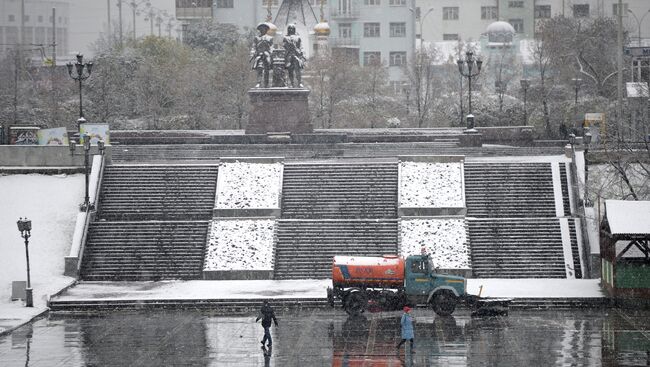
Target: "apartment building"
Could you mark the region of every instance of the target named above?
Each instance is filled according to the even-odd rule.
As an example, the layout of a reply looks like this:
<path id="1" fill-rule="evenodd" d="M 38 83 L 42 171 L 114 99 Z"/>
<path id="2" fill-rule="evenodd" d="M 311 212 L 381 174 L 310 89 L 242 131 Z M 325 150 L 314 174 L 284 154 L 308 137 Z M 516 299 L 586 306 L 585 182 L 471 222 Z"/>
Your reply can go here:
<path id="1" fill-rule="evenodd" d="M 329 22 L 331 27 L 330 46 L 333 52 L 344 50 L 350 55 L 357 58 L 360 64 L 367 65 L 375 61 L 379 60 L 389 68 L 389 80 L 396 85 L 403 79 L 403 65 L 414 56 L 415 45 L 415 23 L 416 9 L 414 0 L 330 0 L 329 8 L 330 12 Z"/>
<path id="2" fill-rule="evenodd" d="M 478 40 L 485 31 L 488 25 L 498 20 L 510 22 L 521 39 L 533 38 L 536 24 L 539 20 L 558 15 L 569 17 L 583 18 L 598 17 L 612 17 L 618 15 L 618 0 L 416 0 L 420 16 L 417 20 L 418 27 L 422 27 L 422 38 L 427 42 L 432 42 L 458 39 L 467 41 Z M 650 15 L 640 22 L 650 9 L 650 0 L 624 0 L 622 8 L 622 12 L 624 19 L 624 25 L 630 33 L 632 39 L 638 38 L 639 28 L 641 28 L 641 39 L 650 39 Z"/>
<path id="3" fill-rule="evenodd" d="M 69 14 L 69 5 L 67 1 L 24 0 L 24 17 L 21 23 L 22 4 L 21 0 L 0 0 L 0 57 L 6 57 L 10 50 L 14 50 L 22 43 L 22 49 L 35 58 L 41 58 L 45 55 L 51 56 L 54 33 L 53 24 L 56 23 L 56 33 L 57 55 L 62 56 L 67 55 L 68 51 L 69 27 L 70 23 Z M 56 20 L 52 16 L 52 8 L 56 8 Z"/>

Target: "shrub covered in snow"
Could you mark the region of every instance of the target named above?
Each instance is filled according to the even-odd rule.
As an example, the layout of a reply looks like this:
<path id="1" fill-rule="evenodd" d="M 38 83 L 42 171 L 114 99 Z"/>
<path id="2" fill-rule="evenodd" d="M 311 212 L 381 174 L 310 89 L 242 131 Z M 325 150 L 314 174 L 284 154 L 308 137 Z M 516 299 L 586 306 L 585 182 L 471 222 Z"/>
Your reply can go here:
<path id="1" fill-rule="evenodd" d="M 273 270 L 273 237 L 275 225 L 275 221 L 270 219 L 252 219 L 250 220 L 217 220 L 212 223 L 209 242 L 206 252 L 204 270 Z"/>
<path id="2" fill-rule="evenodd" d="M 235 162 L 231 163 L 222 163 L 219 168 L 216 208 L 221 209 L 241 209 L 264 208 L 279 208 L 279 202 L 281 187 L 281 177 L 283 166 L 281 163 L 256 163 Z"/>
<path id="3" fill-rule="evenodd" d="M 459 207 L 464 207 L 464 202 L 462 186 L 462 171 L 460 162 L 448 163 L 406 162 L 400 162 L 400 189 L 399 187 L 400 199 L 400 207 L 438 208 Z"/>
<path id="4" fill-rule="evenodd" d="M 436 219 L 431 218 L 427 219 L 410 219 L 401 221 L 401 254 L 405 257 L 411 255 L 421 254 L 423 246 L 425 251 L 431 255 L 434 264 L 437 268 L 452 269 L 468 269 L 471 267 L 469 242 L 466 231 L 465 223 L 464 219 Z"/>

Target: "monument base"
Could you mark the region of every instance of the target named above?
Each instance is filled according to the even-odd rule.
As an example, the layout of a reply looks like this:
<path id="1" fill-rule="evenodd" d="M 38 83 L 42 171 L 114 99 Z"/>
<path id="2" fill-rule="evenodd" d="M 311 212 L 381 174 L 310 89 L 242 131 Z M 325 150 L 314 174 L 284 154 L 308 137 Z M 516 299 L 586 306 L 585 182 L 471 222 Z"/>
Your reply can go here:
<path id="1" fill-rule="evenodd" d="M 308 96 L 311 90 L 304 88 L 254 88 L 247 91 L 252 105 L 249 117 L 249 121 L 245 130 L 245 134 L 288 133 L 309 133 L 313 132 L 313 128 L 310 122 L 310 118 L 308 106 Z"/>

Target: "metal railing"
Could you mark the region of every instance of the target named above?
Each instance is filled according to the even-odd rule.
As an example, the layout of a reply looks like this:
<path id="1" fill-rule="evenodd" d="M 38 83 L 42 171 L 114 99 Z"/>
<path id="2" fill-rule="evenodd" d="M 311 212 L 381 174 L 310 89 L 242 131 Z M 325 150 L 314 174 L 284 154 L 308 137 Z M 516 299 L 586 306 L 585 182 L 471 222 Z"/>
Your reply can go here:
<path id="1" fill-rule="evenodd" d="M 331 14 L 330 15 L 332 19 L 351 19 L 358 18 L 360 15 L 360 9 L 355 7 L 351 7 L 353 8 L 345 9 L 339 9 L 335 8 L 331 10 Z"/>

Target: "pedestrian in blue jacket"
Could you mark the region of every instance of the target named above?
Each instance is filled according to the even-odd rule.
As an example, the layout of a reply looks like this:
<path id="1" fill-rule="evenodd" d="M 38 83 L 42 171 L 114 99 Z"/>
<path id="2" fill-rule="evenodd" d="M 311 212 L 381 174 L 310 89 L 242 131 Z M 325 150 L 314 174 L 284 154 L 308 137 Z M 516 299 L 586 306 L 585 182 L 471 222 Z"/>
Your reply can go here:
<path id="1" fill-rule="evenodd" d="M 414 337 L 413 318 L 410 313 L 411 308 L 407 306 L 403 307 L 404 312 L 401 318 L 401 338 L 402 338 L 401 342 L 397 346 L 397 350 L 399 354 L 400 347 L 408 340 L 410 343 L 411 352 L 415 354 L 414 345 Z"/>

